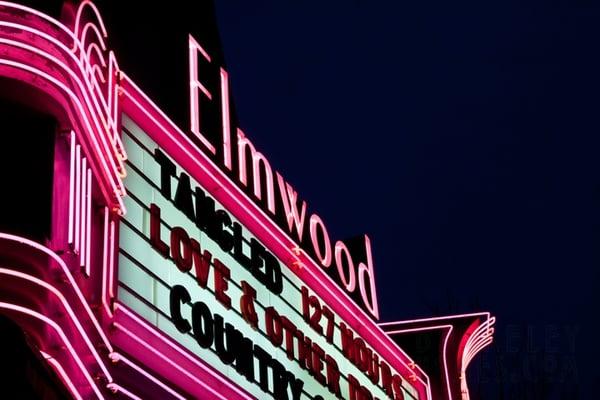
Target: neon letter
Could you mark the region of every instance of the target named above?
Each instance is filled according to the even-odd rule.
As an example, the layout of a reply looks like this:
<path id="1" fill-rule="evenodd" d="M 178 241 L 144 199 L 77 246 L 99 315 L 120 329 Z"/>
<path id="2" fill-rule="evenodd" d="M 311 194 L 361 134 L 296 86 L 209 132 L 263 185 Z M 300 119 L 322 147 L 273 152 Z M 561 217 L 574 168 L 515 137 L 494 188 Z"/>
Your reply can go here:
<path id="1" fill-rule="evenodd" d="M 189 73 L 190 95 L 190 118 L 191 130 L 208 149 L 211 153 L 215 154 L 216 152 L 215 148 L 203 135 L 200 131 L 199 97 L 198 89 L 210 100 L 212 100 L 212 96 L 203 84 L 199 81 L 198 72 L 198 51 L 209 62 L 211 62 L 211 58 L 195 39 L 189 34 Z"/>
<path id="2" fill-rule="evenodd" d="M 373 267 L 371 246 L 369 237 L 366 235 L 364 236 L 365 242 L 366 259 L 367 265 L 361 262 L 358 267 L 358 281 L 362 298 L 364 303 L 368 310 L 375 318 L 377 321 L 379 318 L 378 305 L 376 291 L 374 271 Z M 369 290 L 371 298 L 370 301 L 365 285 L 365 275 L 369 276 L 368 277 Z"/>
<path id="3" fill-rule="evenodd" d="M 270 165 L 267 159 L 261 153 L 257 151 L 252 143 L 245 136 L 242 130 L 238 129 L 237 128 L 238 144 L 239 181 L 247 187 L 246 147 L 250 149 L 252 161 L 253 183 L 254 195 L 260 200 L 262 200 L 262 194 L 260 174 L 260 164 L 262 163 L 265 173 L 267 193 L 267 202 L 269 211 L 274 214 L 275 210 L 274 188 L 273 173 Z"/>
<path id="4" fill-rule="evenodd" d="M 293 224 L 295 225 L 297 233 L 297 239 L 301 242 L 302 240 L 304 224 L 306 212 L 306 202 L 302 201 L 301 213 L 298 212 L 297 199 L 297 193 L 290 184 L 284 181 L 280 174 L 276 171 L 279 189 L 284 210 L 288 225 L 288 229 L 291 235 Z"/>
<path id="5" fill-rule="evenodd" d="M 338 241 L 335 246 L 335 259 L 338 272 L 341 281 L 347 291 L 351 293 L 353 292 L 356 286 L 356 281 L 354 263 L 348 249 L 344 243 L 340 241 Z M 349 278 L 346 278 L 344 271 L 344 266 L 343 262 L 342 253 L 344 253 L 349 272 Z"/>
<path id="6" fill-rule="evenodd" d="M 331 244 L 329 236 L 324 224 L 319 216 L 313 213 L 310 218 L 310 234 L 313 247 L 316 256 L 321 263 L 326 268 L 330 266 L 332 259 Z M 319 225 L 322 235 L 325 248 L 323 252 L 319 244 L 319 239 L 317 229 Z"/>

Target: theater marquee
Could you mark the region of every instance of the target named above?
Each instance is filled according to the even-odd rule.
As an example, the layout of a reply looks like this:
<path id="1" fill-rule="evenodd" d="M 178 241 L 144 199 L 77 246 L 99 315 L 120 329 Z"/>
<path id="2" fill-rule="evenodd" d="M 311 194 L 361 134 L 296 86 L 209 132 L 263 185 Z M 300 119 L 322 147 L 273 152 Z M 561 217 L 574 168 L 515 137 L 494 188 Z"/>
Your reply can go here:
<path id="1" fill-rule="evenodd" d="M 494 318 L 482 313 L 380 324 L 371 241 L 366 234 L 349 240 L 332 239 L 323 220 L 270 163 L 231 116 L 229 74 L 193 35 L 182 38 L 188 51 L 181 55 L 188 68 L 186 97 L 190 104 L 188 124 L 172 121 L 119 66 L 117 57 L 108 46 L 109 30 L 95 4 L 89 1 L 63 4 L 62 20 L 14 2 L 0 2 L 0 76 L 37 90 L 36 107 L 44 106 L 60 123 L 55 142 L 51 237 L 44 244 L 7 232 L 0 232 L 0 276 L 0 312 L 15 320 L 27 332 L 34 332 L 33 344 L 74 398 L 187 399 L 247 399 L 454 400 L 470 398 L 465 371 L 474 355 L 492 341 Z M 433 337 L 433 364 L 411 350 L 414 337 Z"/>

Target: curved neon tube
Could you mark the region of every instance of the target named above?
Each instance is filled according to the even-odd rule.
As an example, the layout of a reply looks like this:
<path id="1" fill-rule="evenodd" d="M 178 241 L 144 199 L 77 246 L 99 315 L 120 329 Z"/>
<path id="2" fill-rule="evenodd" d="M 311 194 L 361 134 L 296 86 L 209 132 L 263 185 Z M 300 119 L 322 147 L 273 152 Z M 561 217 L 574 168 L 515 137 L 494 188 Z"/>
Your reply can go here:
<path id="1" fill-rule="evenodd" d="M 118 146 L 117 154 L 122 160 L 126 159 L 125 151 L 122 143 L 117 133 L 116 121 L 117 107 L 117 101 L 114 100 L 115 94 L 115 90 L 109 90 L 109 96 L 113 104 L 112 109 L 107 105 L 100 94 L 99 99 L 94 96 L 90 96 L 96 107 L 96 111 L 99 112 L 99 116 L 113 131 L 111 143 Z M 24 25 L 4 21 L 0 21 L 0 26 L 5 26 L 25 31 L 41 37 L 63 50 L 73 61 L 78 67 L 83 76 L 89 73 L 91 66 L 88 59 L 82 57 L 78 58 L 73 54 L 74 50 L 69 48 L 55 38 L 39 30 Z M 109 87 L 112 87 L 113 81 L 113 66 L 116 65 L 116 60 L 112 51 L 109 51 L 109 64 L 110 70 L 109 83 Z M 85 82 L 90 92 L 94 90 L 99 91 L 97 82 Z M 110 123 L 104 120 L 102 106 L 97 103 L 101 101 L 104 105 L 104 110 L 108 115 L 111 120 Z M 84 50 L 80 43 L 78 42 L 82 55 Z M 124 169 L 124 165 L 120 164 L 120 167 Z"/>
<path id="2" fill-rule="evenodd" d="M 101 328 L 97 320 L 76 283 L 70 271 L 62 259 L 52 251 L 41 245 L 33 241 L 14 235 L 4 233 L 0 233 L 0 239 L 12 240 L 21 243 L 31 246 L 41 251 L 49 256 L 60 266 L 83 306 L 108 350 L 112 353 L 113 349 L 104 332 Z"/>
<path id="3" fill-rule="evenodd" d="M 100 28 L 104 37 L 107 37 L 107 32 L 99 11 L 97 7 L 96 7 L 94 3 L 88 0 L 85 0 L 80 3 L 76 16 L 76 20 L 74 32 L 77 34 L 78 33 L 79 25 L 83 11 L 86 6 L 90 7 L 94 13 L 100 25 Z"/>
<path id="4" fill-rule="evenodd" d="M 116 393 L 118 392 L 122 393 L 126 396 L 133 400 L 143 400 L 143 399 L 136 395 L 119 385 L 114 383 L 111 383 L 107 385 L 108 389 Z"/>
<path id="5" fill-rule="evenodd" d="M 172 361 L 172 360 L 156 350 L 155 348 L 147 343 L 141 339 L 135 334 L 119 323 L 115 322 L 114 325 L 116 328 L 120 330 L 132 339 L 141 345 L 147 350 L 151 352 L 160 358 L 165 362 L 184 375 L 205 389 L 210 392 L 215 396 L 223 400 L 228 400 L 222 395 L 214 389 Z"/>
<path id="6" fill-rule="evenodd" d="M 444 338 L 443 353 L 444 372 L 446 377 L 446 388 L 448 395 L 448 399 L 452 400 L 452 395 L 449 382 L 450 378 L 448 368 L 446 351 L 449 338 L 454 328 L 451 324 L 442 325 L 432 326 L 420 328 L 404 329 L 396 330 L 388 332 L 388 334 L 404 333 L 413 332 L 419 332 L 433 330 L 444 329 L 448 329 Z"/>
<path id="7" fill-rule="evenodd" d="M 56 57 L 42 50 L 23 42 L 1 38 L 0 42 L 11 46 L 23 48 L 51 61 L 59 66 L 67 72 L 73 79 L 79 88 L 84 98 L 85 102 L 89 105 L 91 104 L 90 110 L 94 109 L 96 112 L 91 114 L 97 129 L 106 154 L 113 154 L 106 141 L 105 135 L 102 134 L 104 131 L 101 124 L 96 119 L 100 118 L 105 126 L 109 126 L 107 122 L 104 118 L 103 111 L 106 111 L 106 107 L 102 107 L 99 103 L 100 100 L 92 94 L 94 90 L 94 83 L 86 80 L 87 92 L 84 88 L 83 84 L 75 72 Z M 86 59 L 77 61 L 74 55 L 69 52 L 68 48 L 57 40 L 53 38 L 52 43 L 58 46 L 73 57 L 83 76 L 87 76 L 85 70 L 88 70 L 92 67 Z M 87 116 L 83 111 L 78 97 L 69 90 L 67 91 L 71 93 L 73 98 L 76 99 L 80 109 L 80 115 L 83 116 L 91 132 L 93 132 L 89 123 Z M 118 168 L 113 157 L 108 157 L 114 172 L 118 174 L 118 171 L 125 168 L 120 159 Z M 121 191 L 125 191 L 122 182 L 117 182 Z M 10 24 L 16 27 L 21 27 L 21 24 Z M 30 28 L 29 31 L 41 32 Z M 86 63 L 85 69 L 80 63 Z M 43 37 L 48 39 L 48 34 Z"/>
<path id="8" fill-rule="evenodd" d="M 61 292 L 53 286 L 31 275 L 5 268 L 0 268 L 0 274 L 8 275 L 29 281 L 53 293 L 60 301 L 70 317 L 86 344 L 92 354 L 105 375 L 108 381 L 112 382 L 113 378 L 104 364 L 88 336 L 68 302 Z"/>
<path id="9" fill-rule="evenodd" d="M 186 399 L 148 372 L 142 368 L 137 365 L 126 357 L 119 353 L 114 352 L 109 355 L 113 362 L 117 362 L 121 361 L 137 372 L 144 376 L 151 381 L 169 393 L 174 397 L 180 400 L 186 400 Z"/>
<path id="10" fill-rule="evenodd" d="M 119 302 L 115 303 L 115 308 L 125 314 L 156 337 L 200 368 L 206 372 L 210 373 L 215 378 L 244 398 L 248 400 L 253 399 L 245 393 L 241 391 L 238 387 L 233 385 L 218 375 L 214 373 L 214 371 L 203 364 L 193 356 L 189 354 L 186 350 L 184 350 L 178 345 L 174 343 L 163 334 L 137 316 L 125 306 Z"/>
<path id="11" fill-rule="evenodd" d="M 61 378 L 65 384 L 76 400 L 83 400 L 81 395 L 64 369 L 58 361 L 47 353 L 43 351 L 40 351 L 45 360 L 50 363 L 57 373 Z"/>
<path id="12" fill-rule="evenodd" d="M 83 115 L 85 115 L 83 112 L 82 106 L 78 101 L 76 95 L 64 84 L 53 77 L 38 69 L 22 63 L 4 59 L 0 59 L 0 64 L 2 64 L 21 69 L 40 76 L 48 80 L 59 87 L 73 99 Z M 121 206 L 121 210 L 126 210 L 121 196 L 126 191 L 119 192 L 119 190 L 115 188 L 115 198 Z M 102 153 L 96 153 L 101 156 L 99 157 L 105 168 L 108 168 L 106 161 Z M 94 135 L 90 135 L 95 146 L 97 147 L 98 143 Z M 84 118 L 86 125 L 88 125 L 88 129 L 92 130 L 88 120 Z M 5 39 L 0 39 L 0 43 L 5 41 Z"/>
<path id="13" fill-rule="evenodd" d="M 51 326 L 58 334 L 69 352 L 84 375 L 86 379 L 99 399 L 105 400 L 103 396 L 93 379 L 66 336 L 58 324 L 49 318 L 31 309 L 10 303 L 0 302 L 0 308 L 11 310 L 25 314 L 40 320 Z"/>

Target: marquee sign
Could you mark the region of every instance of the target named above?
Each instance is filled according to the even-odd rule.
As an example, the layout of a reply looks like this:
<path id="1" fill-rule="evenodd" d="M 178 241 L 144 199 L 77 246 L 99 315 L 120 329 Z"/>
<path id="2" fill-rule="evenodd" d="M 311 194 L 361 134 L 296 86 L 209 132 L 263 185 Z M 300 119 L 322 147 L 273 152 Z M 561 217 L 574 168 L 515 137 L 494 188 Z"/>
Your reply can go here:
<path id="1" fill-rule="evenodd" d="M 255 396 L 262 398 L 265 392 L 278 399 L 369 398 L 418 399 L 418 391 L 396 371 L 351 327 L 305 284 L 228 210 L 211 196 L 207 189 L 194 180 L 133 122 L 124 117 L 124 142 L 129 158 L 125 182 L 128 193 L 126 204 L 128 212 L 121 224 L 119 266 L 119 298 L 126 305 L 220 370 Z"/>
<path id="2" fill-rule="evenodd" d="M 107 46 L 108 31 L 95 4 L 87 0 L 63 5 L 65 23 L 32 8 L 0 0 L 0 76 L 26 86 L 60 123 L 55 146 L 51 237 L 43 244 L 10 233 L 0 232 L 0 312 L 15 320 L 31 337 L 35 347 L 76 399 L 101 398 L 156 398 L 228 400 L 248 399 L 453 400 L 467 400 L 466 368 L 474 355 L 492 341 L 494 319 L 485 313 L 377 325 L 378 309 L 370 240 L 366 235 L 352 240 L 332 241 L 325 225 L 280 173 L 274 170 L 230 116 L 228 75 L 192 36 L 186 37 L 190 109 L 189 129 L 182 130 L 119 67 L 116 56 Z M 416 333 L 431 332 L 440 337 L 440 370 L 427 370 L 401 348 Z"/>

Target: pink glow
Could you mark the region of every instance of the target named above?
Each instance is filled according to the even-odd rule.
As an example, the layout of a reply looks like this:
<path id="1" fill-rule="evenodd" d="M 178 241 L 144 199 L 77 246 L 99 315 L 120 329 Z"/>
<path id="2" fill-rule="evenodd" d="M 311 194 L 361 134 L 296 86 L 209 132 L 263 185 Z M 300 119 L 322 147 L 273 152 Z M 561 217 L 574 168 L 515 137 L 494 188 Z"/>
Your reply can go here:
<path id="1" fill-rule="evenodd" d="M 76 400 L 84 400 L 64 369 L 58 361 L 47 353 L 43 351 L 39 351 L 46 361 L 47 361 L 51 364 L 55 371 L 59 376 L 65 384 L 69 390 Z"/>
<path id="2" fill-rule="evenodd" d="M 107 37 L 107 32 L 99 11 L 95 4 L 88 0 L 84 0 L 79 5 L 75 20 L 75 25 L 74 32 L 77 36 L 79 32 L 79 26 L 84 8 L 87 7 L 91 8 L 92 12 L 94 12 L 95 16 L 99 23 L 102 34 L 98 33 L 100 37 Z"/>
<path id="3" fill-rule="evenodd" d="M 121 393 L 133 400 L 143 400 L 143 399 L 129 391 L 119 385 L 114 383 L 107 384 L 107 388 L 115 393 Z"/>
<path id="4" fill-rule="evenodd" d="M 492 343 L 493 339 L 494 328 L 491 327 L 495 322 L 495 317 L 488 318 L 488 319 L 475 329 L 469 337 L 462 351 L 460 371 L 461 375 L 461 391 L 463 394 L 463 400 L 469 400 L 470 396 L 466 376 L 466 370 L 472 359 L 478 352 Z"/>
<path id="5" fill-rule="evenodd" d="M 221 85 L 221 101 L 222 129 L 223 151 L 223 163 L 230 171 L 232 168 L 232 161 L 231 138 L 230 115 L 229 88 L 228 73 L 222 68 L 220 69 Z"/>
<path id="6" fill-rule="evenodd" d="M 443 352 L 443 359 L 444 369 L 446 384 L 446 388 L 448 395 L 448 399 L 452 400 L 452 395 L 450 387 L 450 377 L 448 369 L 447 356 L 447 346 L 449 338 L 454 328 L 453 326 L 448 324 L 449 325 L 441 325 L 431 326 L 420 328 L 408 329 L 404 329 L 396 330 L 388 332 L 388 334 L 393 334 L 413 332 L 418 332 L 434 330 L 439 329 L 447 329 L 446 334 L 444 339 Z"/>
<path id="7" fill-rule="evenodd" d="M 197 41 L 193 37 L 192 35 L 189 35 L 189 70 L 190 122 L 191 130 L 207 148 L 212 154 L 216 154 L 216 149 L 206 138 L 200 131 L 199 96 L 198 89 L 200 89 L 209 100 L 212 100 L 212 95 L 199 80 L 198 69 L 198 57 L 197 53 L 200 52 L 207 61 L 211 63 L 211 58 Z"/>
<path id="8" fill-rule="evenodd" d="M 132 332 L 122 325 L 116 322 L 115 321 L 114 326 L 149 351 L 188 378 L 204 388 L 215 396 L 219 398 L 225 400 L 229 400 L 218 392 L 201 380 L 186 370 L 182 368 L 160 352 L 155 349 L 155 348 L 139 338 L 136 334 Z M 179 398 L 184 399 L 183 396 Z"/>
<path id="9" fill-rule="evenodd" d="M 317 214 L 313 214 L 310 218 L 310 235 L 313 249 L 317 258 L 322 265 L 327 268 L 331 265 L 332 258 L 332 254 L 331 243 L 329 235 L 323 222 Z M 323 254 L 319 246 L 318 239 L 318 235 L 317 228 L 319 225 L 325 244 L 325 254 Z"/>
<path id="10" fill-rule="evenodd" d="M 108 260 L 109 256 L 108 250 L 109 246 L 109 211 L 108 207 L 104 207 L 103 246 L 103 264 L 102 273 L 102 302 L 105 309 L 108 315 L 112 318 L 113 314 L 110 306 L 107 300 L 107 293 L 108 289 L 107 280 L 109 264 Z"/>
<path id="11" fill-rule="evenodd" d="M 0 59 L 0 64 L 2 64 L 21 69 L 44 78 L 59 87 L 70 96 L 79 110 L 80 115 L 84 116 L 83 121 L 92 132 L 90 123 L 87 118 L 82 105 L 75 94 L 65 85 L 51 76 L 38 69 L 22 63 L 4 59 Z M 115 193 L 115 199 L 119 202 L 121 210 L 125 210 L 124 204 L 121 195 L 125 193 L 124 188 L 121 181 L 117 179 L 117 184 L 119 184 L 119 189 L 116 189 Z M 106 171 L 111 171 L 106 163 L 106 160 L 100 151 L 99 145 L 94 135 L 90 135 L 90 136 L 100 158 L 100 159 L 104 166 Z M 0 43 L 12 42 L 5 39 L 0 39 Z M 113 171 L 118 175 L 116 168 L 113 160 Z M 17 44 L 18 47 L 22 47 L 26 45 Z M 33 51 L 38 52 L 33 48 L 29 48 Z"/>
<path id="12" fill-rule="evenodd" d="M 375 274 L 373 266 L 371 244 L 368 236 L 364 234 L 365 248 L 367 262 L 366 264 L 359 262 L 357 275 L 360 292 L 364 303 L 374 317 L 379 318 L 377 295 L 375 284 Z M 365 282 L 364 275 L 366 273 L 369 277 L 368 282 L 370 286 L 370 291 L 372 298 L 372 304 L 369 303 L 368 295 L 367 295 L 364 283 Z"/>
<path id="13" fill-rule="evenodd" d="M 423 323 L 433 321 L 440 321 L 444 320 L 460 318 L 469 317 L 480 317 L 485 316 L 488 318 L 490 317 L 490 313 L 488 312 L 478 313 L 472 313 L 458 314 L 439 317 L 434 317 L 428 318 L 407 320 L 386 322 L 380 323 L 377 325 L 382 326 L 387 326 L 400 324 Z"/>
<path id="14" fill-rule="evenodd" d="M 75 190 L 74 186 L 75 172 L 75 147 L 76 143 L 75 138 L 75 133 L 72 129 L 70 132 L 70 157 L 69 180 L 69 216 L 68 239 L 68 243 L 73 244 L 74 226 L 74 194 Z"/>
<path id="15" fill-rule="evenodd" d="M 79 252 L 80 230 L 81 201 L 80 193 L 81 191 L 81 149 L 80 145 L 76 145 L 76 169 L 75 190 L 74 194 L 76 203 L 75 210 L 75 234 L 74 251 L 77 255 Z"/>
<path id="16" fill-rule="evenodd" d="M 61 268 L 69 283 L 73 288 L 77 296 L 95 327 L 103 341 L 104 344 L 111 353 L 113 350 L 111 345 L 92 312 L 88 304 L 76 283 L 70 271 L 62 259 L 52 251 L 37 243 L 28 239 L 13 235 L 4 233 L 0 233 L 0 239 L 10 240 L 25 244 L 37 249 L 51 257 Z"/>
<path id="17" fill-rule="evenodd" d="M 336 264 L 341 281 L 347 291 L 352 292 L 354 291 L 356 284 L 355 268 L 354 265 L 353 260 L 346 245 L 342 242 L 338 241 L 335 246 L 335 256 Z M 350 274 L 350 278 L 347 279 L 344 271 L 343 266 L 342 258 L 343 256 L 346 260 Z"/>
<path id="18" fill-rule="evenodd" d="M 102 117 L 101 108 L 98 103 L 98 99 L 92 96 L 91 104 L 88 94 L 76 73 L 57 59 L 48 53 L 28 45 L 2 38 L 1 42 L 14 46 L 20 47 L 49 59 L 63 68 L 68 73 L 72 76 L 75 82 L 80 89 L 85 102 L 91 105 L 90 109 L 95 109 L 100 112 L 97 115 L 92 113 L 92 117 Z M 79 107 L 79 114 L 83 119 L 84 123 L 90 128 L 90 132 L 93 132 L 89 124 L 87 114 L 84 112 L 78 97 L 71 91 L 59 82 L 59 83 L 53 78 L 38 70 L 37 75 L 40 75 L 51 81 L 67 93 Z M 112 154 L 106 141 L 105 135 L 102 135 L 103 129 L 95 118 L 94 121 L 107 154 Z M 99 151 L 98 143 L 95 136 L 91 135 L 92 143 L 98 151 L 101 161 L 106 169 L 106 171 L 110 171 L 102 152 Z M 49 39 L 48 35 L 42 36 L 50 41 L 54 44 L 58 46 L 65 51 L 67 55 L 74 57 L 70 50 L 55 39 Z M 117 195 L 119 192 L 123 193 L 124 188 L 119 179 L 113 179 L 112 183 L 114 183 L 118 186 Z M 113 171 L 118 177 L 118 169 L 114 163 L 113 158 L 108 158 L 113 167 Z M 86 69 L 75 59 L 82 72 Z M 36 72 L 26 68 L 21 68 L 34 73 Z M 27 28 L 28 31 L 36 31 L 31 28 Z M 46 18 L 56 24 L 56 21 Z M 120 201 L 119 197 L 116 201 Z M 81 47 L 80 42 L 78 47 Z"/>
<path id="19" fill-rule="evenodd" d="M 100 42 L 103 48 L 101 50 L 97 43 L 90 43 L 88 46 L 86 55 L 88 60 L 92 60 L 92 50 L 96 55 L 99 61 L 100 59 L 101 65 L 102 67 L 106 67 L 106 61 L 102 52 L 106 50 L 106 48 L 102 40 Z M 103 83 L 107 80 L 101 75 L 100 76 L 102 79 Z M 99 67 L 96 63 L 93 67 Z M 102 70 L 98 70 L 101 71 L 98 73 L 102 74 Z M 82 55 L 85 53 L 81 53 Z"/>
<path id="20" fill-rule="evenodd" d="M 103 39 L 105 35 L 101 34 L 98 27 L 94 23 L 90 22 L 86 22 L 81 32 L 78 36 L 81 43 L 84 48 L 88 37 L 89 28 L 94 33 L 98 41 L 102 47 L 102 51 L 98 50 L 100 55 L 106 50 L 106 46 Z M 88 46 L 88 52 L 90 49 L 91 45 L 97 43 L 89 43 Z M 79 54 L 86 55 L 84 51 Z M 80 22 L 79 20 L 76 22 Z M 86 54 L 89 55 L 89 53 Z"/>
<path id="21" fill-rule="evenodd" d="M 124 102 L 125 112 L 132 116 L 141 115 L 138 123 L 144 121 L 148 133 L 158 135 L 154 130 L 158 128 L 161 135 L 154 137 L 163 147 L 170 150 L 181 165 L 187 165 L 190 171 L 203 171 L 202 175 L 195 173 L 194 178 L 209 187 L 219 187 L 218 200 L 230 207 L 244 213 L 247 218 L 246 223 L 253 228 L 254 233 L 260 238 L 269 237 L 269 248 L 276 249 L 276 253 L 280 258 L 294 261 L 296 258 L 291 249 L 296 246 L 278 226 L 274 224 L 258 206 L 254 203 L 213 164 L 204 153 L 200 152 L 178 127 L 123 73 L 123 93 L 129 102 Z M 292 269 L 302 279 L 310 285 L 322 288 L 317 293 L 329 304 L 333 304 L 336 311 L 345 320 L 353 323 L 354 328 L 370 342 L 375 343 L 374 348 L 388 360 L 394 360 L 404 367 L 404 371 L 412 372 L 408 366 L 413 360 L 388 337 L 378 326 L 374 324 L 363 310 L 352 302 L 349 298 L 314 261 L 302 252 L 303 263 L 306 268 L 296 270 Z M 418 380 L 422 386 L 416 386 L 422 398 L 431 398 L 427 375 L 417 366 Z M 149 121 L 155 126 L 148 126 Z"/>
<path id="22" fill-rule="evenodd" d="M 461 374 L 461 389 L 463 396 L 463 400 L 469 400 L 469 392 L 466 379 L 466 370 L 470 362 L 476 353 L 490 344 L 493 340 L 492 336 L 494 331 L 491 327 L 495 321 L 495 317 L 491 317 L 488 311 L 483 313 L 470 313 L 439 317 L 401 321 L 382 323 L 378 325 L 382 326 L 407 325 L 415 323 L 439 322 L 448 321 L 459 318 L 485 318 L 485 321 L 472 332 L 462 349 L 458 350 L 463 352 L 459 356 L 461 361 L 459 367 Z M 416 332 L 434 329 L 450 328 L 446 336 L 444 344 L 444 357 L 443 359 L 447 385 L 448 399 L 452 399 L 449 382 L 448 364 L 446 352 L 447 344 L 453 326 L 448 323 L 420 328 L 408 329 L 400 329 L 389 331 L 388 334 L 411 332 Z"/>
<path id="23" fill-rule="evenodd" d="M 91 269 L 90 261 L 91 245 L 91 225 L 92 203 L 92 174 L 90 168 L 87 171 L 87 213 L 86 211 L 87 219 L 86 224 L 87 228 L 86 233 L 86 253 L 85 270 L 86 276 L 90 277 Z"/>
<path id="24" fill-rule="evenodd" d="M 280 193 L 288 225 L 288 228 L 291 236 L 293 232 L 293 226 L 295 226 L 298 240 L 302 240 L 303 235 L 304 222 L 306 214 L 306 201 L 302 201 L 301 211 L 299 214 L 297 207 L 297 193 L 289 183 L 285 182 L 282 176 L 277 172 L 276 172 Z M 298 256 L 301 254 L 301 250 L 299 246 L 295 246 L 292 253 Z"/>
<path id="25" fill-rule="evenodd" d="M 42 37 L 46 40 L 59 47 L 78 65 L 80 70 L 82 73 L 86 70 L 90 68 L 89 65 L 84 66 L 86 60 L 77 59 L 70 49 L 53 37 L 33 28 L 28 27 L 24 25 L 11 23 L 10 22 L 0 21 L 0 25 L 23 30 Z M 122 144 L 116 133 L 116 113 L 117 109 L 115 100 L 113 107 L 113 115 L 115 120 L 112 124 L 115 132 L 113 136 L 118 138 L 116 143 L 119 147 L 119 154 L 121 154 L 123 161 L 126 157 Z M 81 49 L 81 54 L 84 51 L 79 42 L 70 31 L 68 32 L 75 42 L 77 46 L 76 47 Z M 108 58 L 111 62 L 110 67 L 112 68 L 116 64 L 116 60 L 114 60 L 114 56 L 111 51 Z M 98 104 L 98 100 L 92 96 L 92 100 L 96 106 L 97 110 L 101 110 Z M 78 79 L 75 79 L 82 91 L 83 89 L 81 83 Z M 87 95 L 84 90 L 83 92 L 85 100 L 87 101 Z M 88 84 L 90 90 L 92 89 L 89 83 Z M 98 115 L 102 118 L 102 114 Z M 73 72 L 70 69 L 69 72 Z M 112 76 L 110 76 L 112 82 Z"/>
<path id="26" fill-rule="evenodd" d="M 108 52 L 108 84 L 105 96 L 95 76 L 94 71 L 97 72 L 102 83 L 107 82 L 99 65 L 95 64 L 91 67 L 92 61 L 91 51 L 94 51 L 100 61 L 103 68 L 107 67 L 106 60 L 103 53 L 106 49 L 105 40 L 107 33 L 103 21 L 97 8 L 92 2 L 86 0 L 80 4 L 77 12 L 74 32 L 79 41 L 80 55 L 80 63 L 87 65 L 84 69 L 88 76 L 87 82 L 91 90 L 98 96 L 93 100 L 99 100 L 103 106 L 98 115 L 103 121 L 106 128 L 110 133 L 108 136 L 113 147 L 115 159 L 119 161 L 118 167 L 120 176 L 124 177 L 125 169 L 122 162 L 126 157 L 122 143 L 120 140 L 116 123 L 117 119 L 117 105 L 115 81 L 113 76 L 118 67 L 112 51 Z M 91 9 L 100 28 L 91 22 L 86 22 L 81 30 L 79 28 L 84 10 L 86 6 Z M 87 45 L 87 53 L 83 50 L 88 40 L 88 33 L 91 28 L 98 43 L 92 42 Z"/>
<path id="27" fill-rule="evenodd" d="M 122 312 L 153 335 L 159 339 L 168 346 L 187 359 L 204 371 L 235 392 L 243 399 L 252 399 L 248 395 L 235 386 L 235 385 L 224 379 L 213 371 L 213 370 L 202 363 L 195 357 L 189 354 L 188 350 L 184 350 L 178 345 L 168 338 L 154 327 L 150 325 L 136 315 L 121 303 L 115 303 L 115 307 L 118 311 Z"/>
<path id="28" fill-rule="evenodd" d="M 253 181 L 253 190 L 254 194 L 258 199 L 262 199 L 262 192 L 260 176 L 260 165 L 262 161 L 266 176 L 267 200 L 268 208 L 274 215 L 275 211 L 274 182 L 272 169 L 266 157 L 261 153 L 257 151 L 251 141 L 247 138 L 242 130 L 238 127 L 237 132 L 238 144 L 238 157 L 239 181 L 246 186 L 248 185 L 247 178 L 247 173 L 246 148 L 250 149 L 252 161 Z"/>
<path id="29" fill-rule="evenodd" d="M 83 156 L 81 171 L 81 178 L 80 191 L 76 194 L 80 197 L 81 207 L 81 217 L 79 222 L 80 230 L 80 236 L 79 240 L 80 246 L 80 257 L 79 264 L 82 268 L 85 264 L 86 250 L 86 238 L 87 206 L 86 192 L 87 186 L 87 159 Z"/>
<path id="30" fill-rule="evenodd" d="M 65 345 L 66 348 L 72 357 L 90 385 L 90 386 L 99 399 L 105 399 L 93 379 L 66 336 L 58 324 L 49 318 L 35 311 L 28 308 L 13 304 L 4 302 L 0 302 L 0 308 L 11 310 L 31 316 L 42 321 L 53 328 L 58 334 Z"/>
<path id="31" fill-rule="evenodd" d="M 109 356 L 114 362 L 122 362 L 160 387 L 170 394 L 175 398 L 181 400 L 186 400 L 185 397 L 180 395 L 172 389 L 155 377 L 126 357 L 121 354 L 116 352 L 112 352 Z"/>
<path id="32" fill-rule="evenodd" d="M 0 268 L 0 274 L 12 276 L 31 282 L 53 293 L 60 301 L 82 337 L 109 382 L 112 382 L 113 378 L 104 364 L 76 315 L 70 306 L 68 302 L 61 292 L 53 286 L 39 279 L 28 274 L 4 268 Z"/>
<path id="33" fill-rule="evenodd" d="M 115 223 L 112 219 L 110 222 L 110 230 L 109 243 L 110 247 L 109 256 L 108 282 L 108 293 L 110 298 L 113 299 L 115 296 L 114 287 L 115 251 Z"/>

